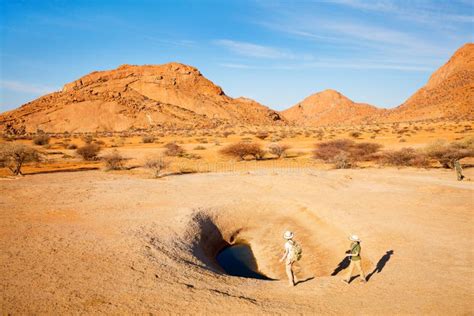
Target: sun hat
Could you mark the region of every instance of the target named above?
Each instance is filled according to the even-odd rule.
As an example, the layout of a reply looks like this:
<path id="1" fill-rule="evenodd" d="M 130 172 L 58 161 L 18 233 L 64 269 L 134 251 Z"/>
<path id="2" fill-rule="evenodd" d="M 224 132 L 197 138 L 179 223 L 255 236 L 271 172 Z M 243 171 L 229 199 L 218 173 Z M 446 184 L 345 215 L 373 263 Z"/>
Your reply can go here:
<path id="1" fill-rule="evenodd" d="M 286 231 L 283 236 L 284 238 L 288 240 L 293 238 L 293 232 L 289 231 Z"/>
<path id="2" fill-rule="evenodd" d="M 352 241 L 356 241 L 360 242 L 361 241 L 358 236 L 359 235 L 352 235 L 348 238 Z"/>

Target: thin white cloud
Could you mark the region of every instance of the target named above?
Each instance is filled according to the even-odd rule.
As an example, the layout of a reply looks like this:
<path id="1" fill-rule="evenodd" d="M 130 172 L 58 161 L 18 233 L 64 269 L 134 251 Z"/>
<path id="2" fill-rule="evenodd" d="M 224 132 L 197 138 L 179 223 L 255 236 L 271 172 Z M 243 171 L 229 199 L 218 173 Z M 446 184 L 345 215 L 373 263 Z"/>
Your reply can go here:
<path id="1" fill-rule="evenodd" d="M 0 80 L 0 87 L 7 90 L 18 92 L 34 94 L 44 94 L 53 92 L 58 90 L 58 89 L 51 87 L 42 86 L 18 81 L 4 80 Z"/>
<path id="2" fill-rule="evenodd" d="M 273 30 L 320 43 L 329 44 L 336 47 L 340 47 L 346 51 L 357 51 L 372 54 L 375 52 L 385 52 L 387 56 L 393 55 L 435 57 L 446 56 L 453 52 L 447 47 L 442 47 L 417 36 L 412 33 L 408 33 L 397 30 L 375 25 L 371 25 L 359 22 L 327 20 L 323 18 L 316 19 L 312 19 L 306 16 L 299 16 L 297 19 L 292 13 L 286 16 L 287 23 L 262 22 L 258 22 L 258 24 Z"/>
<path id="3" fill-rule="evenodd" d="M 244 64 L 228 63 L 220 63 L 219 66 L 227 68 L 242 69 L 256 69 L 256 67 L 249 65 Z"/>
<path id="4" fill-rule="evenodd" d="M 423 23 L 438 24 L 442 21 L 447 21 L 461 23 L 474 23 L 474 15 L 458 14 L 448 12 L 439 6 L 441 4 L 431 1 L 415 2 L 409 2 L 409 10 L 406 9 L 407 3 L 403 7 L 403 2 L 391 0 L 368 1 L 354 0 L 327 0 L 323 2 L 345 6 L 360 10 L 387 13 L 394 15 L 396 15 L 401 18 Z M 469 0 L 465 2 L 460 1 L 471 8 L 471 13 L 474 6 L 473 1 Z M 449 2 L 444 3 L 449 5 Z"/>
<path id="5" fill-rule="evenodd" d="M 335 4 L 343 5 L 348 6 L 359 9 L 375 11 L 390 12 L 394 12 L 397 8 L 393 2 L 385 0 L 383 1 L 366 1 L 364 2 L 356 0 L 327 0 L 324 2 Z"/>
<path id="6" fill-rule="evenodd" d="M 428 50 L 432 52 L 438 48 L 424 41 L 419 38 L 407 33 L 378 26 L 374 26 L 355 23 L 339 23 L 327 22 L 322 25 L 323 28 L 331 32 L 348 37 L 351 39 L 356 39 L 375 43 L 388 44 L 400 47 L 407 47 L 423 51 Z"/>
<path id="7" fill-rule="evenodd" d="M 245 69 L 290 70 L 303 70 L 323 68 L 328 69 L 349 69 L 372 70 L 394 70 L 404 72 L 433 72 L 436 66 L 410 64 L 399 62 L 388 62 L 364 60 L 342 60 L 332 59 L 330 60 L 323 60 L 312 62 L 291 63 L 256 66 L 245 64 L 224 63 L 220 63 L 219 66 L 227 68 L 247 70 Z"/>
<path id="8" fill-rule="evenodd" d="M 352 69 L 367 69 L 390 70 L 394 70 L 412 72 L 428 72 L 433 71 L 433 67 L 399 64 L 384 63 L 362 62 L 346 62 L 342 61 L 340 62 L 334 62 L 330 63 L 326 62 L 317 62 L 306 64 L 306 67 L 319 68 L 329 68 Z"/>
<path id="9" fill-rule="evenodd" d="M 214 41 L 214 43 L 227 49 L 239 55 L 250 57 L 262 58 L 269 59 L 294 59 L 297 57 L 293 54 L 273 47 L 260 45 L 252 43 L 236 41 L 227 39 L 220 39 Z"/>

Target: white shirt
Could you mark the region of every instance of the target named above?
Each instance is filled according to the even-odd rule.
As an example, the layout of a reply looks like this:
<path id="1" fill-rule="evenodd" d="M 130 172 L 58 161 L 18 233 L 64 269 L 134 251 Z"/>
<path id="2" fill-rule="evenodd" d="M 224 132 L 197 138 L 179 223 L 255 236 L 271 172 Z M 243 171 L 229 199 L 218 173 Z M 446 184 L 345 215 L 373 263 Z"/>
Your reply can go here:
<path id="1" fill-rule="evenodd" d="M 293 246 L 293 242 L 292 240 L 288 240 L 285 244 L 286 258 L 286 262 L 288 263 L 293 261 L 293 254 L 292 250 Z"/>

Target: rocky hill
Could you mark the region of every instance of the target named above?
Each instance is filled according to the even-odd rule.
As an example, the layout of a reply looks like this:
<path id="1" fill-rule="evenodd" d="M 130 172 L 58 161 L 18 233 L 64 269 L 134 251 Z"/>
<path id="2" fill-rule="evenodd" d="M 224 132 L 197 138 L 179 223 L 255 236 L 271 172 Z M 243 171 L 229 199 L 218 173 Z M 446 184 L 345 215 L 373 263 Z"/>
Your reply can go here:
<path id="1" fill-rule="evenodd" d="M 470 43 L 458 49 L 448 62 L 433 73 L 426 85 L 420 89 L 401 105 L 395 108 L 387 110 L 378 108 L 364 103 L 355 103 L 334 90 L 327 90 L 312 95 L 290 108 L 281 113 L 291 122 L 300 125 L 312 126 L 342 124 L 354 124 L 374 122 L 392 122 L 415 121 L 435 119 L 474 119 L 474 44 Z"/>
<path id="2" fill-rule="evenodd" d="M 224 124 L 263 125 L 284 124 L 284 119 L 276 112 L 252 100 L 242 98 L 234 99 L 225 95 L 222 89 L 207 79 L 195 68 L 177 63 L 170 63 L 162 65 L 151 65 L 141 66 L 123 65 L 114 70 L 93 72 L 77 80 L 65 85 L 62 91 L 48 94 L 22 106 L 17 109 L 0 115 L 0 125 L 10 133 L 34 132 L 38 130 L 49 132 L 77 132 L 118 131 L 166 127 L 177 128 L 212 127 Z"/>
<path id="3" fill-rule="evenodd" d="M 474 44 L 468 43 L 456 51 L 447 63 L 434 72 L 425 86 L 420 89 L 401 105 L 391 110 L 377 120 L 388 121 L 408 121 L 432 119 L 474 119 Z"/>
<path id="4" fill-rule="evenodd" d="M 62 91 L 46 95 L 26 104 L 15 110 L 0 114 L 0 129 L 9 133 L 18 134 L 40 130 L 48 132 L 84 132 L 138 130 L 142 129 L 151 130 L 165 127 L 172 128 L 205 128 L 228 124 L 233 125 L 275 125 L 296 124 L 302 126 L 311 126 L 381 122 L 412 121 L 435 119 L 474 119 L 474 44 L 470 43 L 460 48 L 446 64 L 433 73 L 427 84 L 401 105 L 393 109 L 387 110 L 363 103 L 355 103 L 335 90 L 326 90 L 310 96 L 280 114 L 252 100 L 245 98 L 232 98 L 226 95 L 221 88 L 204 77 L 196 68 L 178 63 L 138 66 L 124 65 L 114 70 L 94 72 L 65 85 Z"/>
<path id="5" fill-rule="evenodd" d="M 371 117 L 385 111 L 368 104 L 362 103 L 355 103 L 340 93 L 334 90 L 326 90 L 312 95 L 281 113 L 291 122 L 300 125 L 311 126 L 341 124 L 357 124 L 369 121 Z"/>

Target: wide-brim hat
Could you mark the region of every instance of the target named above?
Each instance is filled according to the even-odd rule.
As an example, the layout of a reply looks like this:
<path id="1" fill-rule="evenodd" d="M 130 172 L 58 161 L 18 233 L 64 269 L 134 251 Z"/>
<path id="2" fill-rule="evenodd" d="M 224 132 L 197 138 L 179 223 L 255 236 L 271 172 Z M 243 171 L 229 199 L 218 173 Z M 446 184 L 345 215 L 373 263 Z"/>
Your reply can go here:
<path id="1" fill-rule="evenodd" d="M 360 242 L 361 241 L 358 236 L 359 235 L 350 235 L 349 238 L 349 240 L 354 241 Z"/>
<path id="2" fill-rule="evenodd" d="M 284 238 L 288 240 L 293 238 L 294 235 L 293 232 L 289 231 L 286 231 L 283 236 Z"/>

